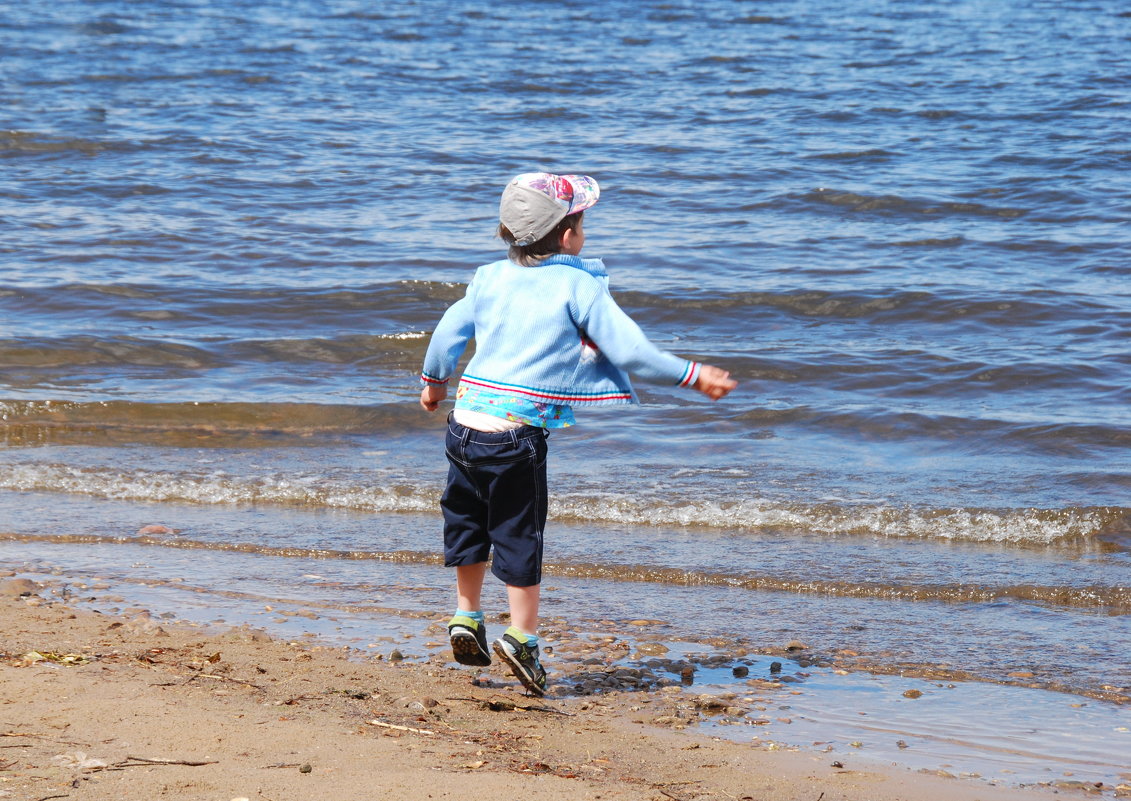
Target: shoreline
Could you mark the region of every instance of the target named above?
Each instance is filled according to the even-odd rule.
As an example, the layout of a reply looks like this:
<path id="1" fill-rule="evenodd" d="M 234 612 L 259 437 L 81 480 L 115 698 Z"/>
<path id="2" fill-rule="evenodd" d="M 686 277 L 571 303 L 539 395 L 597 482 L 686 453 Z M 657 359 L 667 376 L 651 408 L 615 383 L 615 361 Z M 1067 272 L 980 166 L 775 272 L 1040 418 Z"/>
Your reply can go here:
<path id="1" fill-rule="evenodd" d="M 0 797 L 40 799 L 52 796 L 94 800 L 138 798 L 280 799 L 338 794 L 342 797 L 457 798 L 472 794 L 516 795 L 520 784 L 546 798 L 666 799 L 727 798 L 869 801 L 939 799 L 997 801 L 1047 798 L 1054 788 L 1004 786 L 867 763 L 848 757 L 738 742 L 691 729 L 676 730 L 662 719 L 685 694 L 680 687 L 592 696 L 530 698 L 499 668 L 491 668 L 487 681 L 473 685 L 473 672 L 452 666 L 438 653 L 423 662 L 359 659 L 352 649 L 277 640 L 248 627 L 215 634 L 192 624 L 160 622 L 141 610 L 118 616 L 77 609 L 35 594 L 9 595 L 0 598 L 6 625 L 0 656 L 0 694 L 5 700 L 0 736 Z M 1073 782 L 1058 782 L 1061 792 L 1074 788 Z"/>

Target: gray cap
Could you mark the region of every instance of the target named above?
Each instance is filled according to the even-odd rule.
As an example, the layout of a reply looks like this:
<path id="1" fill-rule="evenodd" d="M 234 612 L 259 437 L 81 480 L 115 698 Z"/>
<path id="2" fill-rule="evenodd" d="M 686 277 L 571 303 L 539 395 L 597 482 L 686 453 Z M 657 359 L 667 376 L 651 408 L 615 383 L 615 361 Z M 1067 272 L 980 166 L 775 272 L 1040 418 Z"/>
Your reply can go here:
<path id="1" fill-rule="evenodd" d="M 550 233 L 559 222 L 566 216 L 589 208 L 597 202 L 600 192 L 597 182 L 591 177 L 580 175 L 558 175 L 541 172 L 522 174 L 512 179 L 503 192 L 500 204 L 500 221 L 515 238 L 514 244 L 522 246 L 532 244 Z"/>

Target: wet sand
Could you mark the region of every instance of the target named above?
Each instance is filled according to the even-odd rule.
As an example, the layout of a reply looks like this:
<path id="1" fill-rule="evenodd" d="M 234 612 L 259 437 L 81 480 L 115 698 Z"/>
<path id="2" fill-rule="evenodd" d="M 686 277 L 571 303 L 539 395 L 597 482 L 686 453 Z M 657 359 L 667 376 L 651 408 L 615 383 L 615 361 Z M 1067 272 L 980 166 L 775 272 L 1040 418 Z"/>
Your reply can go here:
<path id="1" fill-rule="evenodd" d="M 1003 801 L 1051 797 L 1053 789 L 996 787 L 977 782 L 853 762 L 847 757 L 779 749 L 771 744 L 738 743 L 671 726 L 692 695 L 676 687 L 584 697 L 530 698 L 496 665 L 473 684 L 471 671 L 450 666 L 448 653 L 438 652 L 423 663 L 361 659 L 356 651 L 278 640 L 246 628 L 220 632 L 159 621 L 136 609 L 120 617 L 76 609 L 34 593 L 0 598 L 5 633 L 0 648 L 0 797 L 19 799 L 229 799 L 518 797 L 526 792 L 547 799 L 786 799 L 802 801 L 929 799 Z"/>

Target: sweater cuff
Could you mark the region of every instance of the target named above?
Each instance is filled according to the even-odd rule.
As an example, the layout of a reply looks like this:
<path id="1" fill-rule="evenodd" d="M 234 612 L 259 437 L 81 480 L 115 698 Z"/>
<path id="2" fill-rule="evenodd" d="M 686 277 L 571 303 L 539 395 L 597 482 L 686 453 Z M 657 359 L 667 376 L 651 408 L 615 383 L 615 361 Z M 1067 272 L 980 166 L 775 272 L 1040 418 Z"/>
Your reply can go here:
<path id="1" fill-rule="evenodd" d="M 421 372 L 421 382 L 425 385 L 440 385 L 447 384 L 450 377 L 442 379 L 431 375 L 425 372 Z"/>
<path id="2" fill-rule="evenodd" d="M 698 362 L 688 361 L 685 368 L 683 375 L 678 383 L 679 387 L 693 387 L 699 377 L 701 366 Z"/>

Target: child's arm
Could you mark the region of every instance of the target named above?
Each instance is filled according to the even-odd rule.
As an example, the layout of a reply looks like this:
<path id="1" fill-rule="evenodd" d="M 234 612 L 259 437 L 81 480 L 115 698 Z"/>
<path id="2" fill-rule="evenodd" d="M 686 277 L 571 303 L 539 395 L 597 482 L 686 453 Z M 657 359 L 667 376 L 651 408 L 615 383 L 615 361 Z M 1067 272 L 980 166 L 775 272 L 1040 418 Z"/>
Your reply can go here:
<path id="1" fill-rule="evenodd" d="M 429 343 L 421 376 L 423 387 L 420 398 L 421 407 L 430 412 L 435 411 L 447 395 L 447 383 L 468 343 L 474 336 L 473 303 L 469 296 L 471 289 L 469 285 L 469 294 L 449 307 L 438 324 Z"/>
<path id="2" fill-rule="evenodd" d="M 714 366 L 690 362 L 658 348 L 650 341 L 639 327 L 616 303 L 608 293 L 603 292 L 596 295 L 593 303 L 580 321 L 586 333 L 612 362 L 620 368 L 643 379 L 662 382 L 667 381 L 691 387 L 715 400 L 722 398 L 737 386 L 737 382 L 731 379 L 728 372 Z"/>

